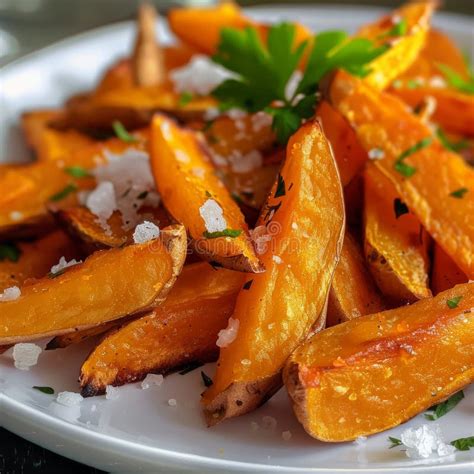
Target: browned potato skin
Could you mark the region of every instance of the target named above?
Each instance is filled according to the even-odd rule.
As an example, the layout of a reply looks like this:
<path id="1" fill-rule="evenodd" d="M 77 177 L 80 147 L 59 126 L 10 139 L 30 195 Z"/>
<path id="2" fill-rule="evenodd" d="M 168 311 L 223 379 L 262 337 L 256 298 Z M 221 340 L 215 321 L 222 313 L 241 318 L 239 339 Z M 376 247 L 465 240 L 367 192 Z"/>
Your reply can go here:
<path id="1" fill-rule="evenodd" d="M 386 430 L 400 424 L 433 405 L 442 401 L 474 380 L 474 284 L 462 284 L 431 298 L 423 299 L 412 305 L 366 316 L 338 325 L 321 332 L 302 345 L 292 354 L 284 369 L 284 380 L 296 415 L 308 434 L 322 441 L 331 442 L 349 441 L 361 436 L 366 436 Z M 451 309 L 446 302 L 461 297 L 457 307 Z"/>
<path id="2" fill-rule="evenodd" d="M 34 284 L 22 288 L 22 294 L 17 300 L 0 303 L 0 345 L 22 342 L 63 334 L 91 327 L 154 307 L 164 300 L 182 269 L 186 254 L 186 233 L 183 226 L 175 225 L 163 230 L 159 239 L 118 249 L 98 252 L 89 257 L 84 263 L 74 266 L 54 278 L 45 277 Z M 18 314 L 22 314 L 23 318 L 18 318 Z"/>

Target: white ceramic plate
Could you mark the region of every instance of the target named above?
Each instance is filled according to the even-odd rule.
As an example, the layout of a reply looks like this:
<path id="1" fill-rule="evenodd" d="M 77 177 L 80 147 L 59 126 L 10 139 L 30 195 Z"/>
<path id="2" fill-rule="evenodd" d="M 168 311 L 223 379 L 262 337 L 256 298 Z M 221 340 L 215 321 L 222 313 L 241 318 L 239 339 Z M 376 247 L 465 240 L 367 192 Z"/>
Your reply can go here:
<path id="1" fill-rule="evenodd" d="M 282 391 L 263 407 L 251 414 L 210 429 L 205 427 L 199 408 L 200 393 L 203 389 L 198 370 L 184 376 L 174 375 L 167 378 L 162 386 L 141 390 L 139 384 L 121 387 L 119 400 L 111 401 L 101 397 L 85 400 L 78 408 L 67 408 L 54 403 L 53 397 L 31 389 L 35 385 L 53 386 L 57 392 L 65 390 L 78 391 L 77 378 L 80 365 L 91 346 L 85 345 L 43 353 L 37 366 L 28 372 L 14 370 L 10 351 L 0 357 L 0 392 L 4 394 L 0 401 L 0 425 L 44 447 L 71 458 L 107 471 L 120 472 L 325 472 L 422 472 L 473 473 L 474 452 L 458 452 L 451 458 L 438 460 L 410 461 L 400 449 L 388 449 L 387 435 L 398 437 L 405 426 L 416 426 L 425 422 L 422 414 L 403 426 L 370 438 L 363 447 L 354 443 L 336 444 L 323 444 L 308 437 L 294 418 L 286 394 Z M 4 68 L 0 77 L 1 104 L 0 131 L 1 160 L 22 160 L 28 158 L 18 126 L 20 112 L 33 108 L 59 105 L 71 94 L 93 86 L 102 72 L 115 58 L 125 55 L 130 49 L 134 29 L 130 22 L 96 30 L 67 40 L 24 58 Z M 352 30 L 381 13 L 379 9 L 332 7 L 279 7 L 251 9 L 252 15 L 263 20 L 297 19 L 318 30 L 334 28 Z M 466 391 L 467 397 L 450 413 L 439 421 L 447 440 L 474 435 L 474 392 L 472 388 Z M 472 43 L 472 22 L 467 18 L 440 14 L 435 21 L 467 49 Z M 271 416 L 277 419 L 277 427 L 274 431 L 263 429 L 262 416 Z M 288 441 L 283 441 L 281 433 L 289 429 L 293 437 Z M 159 30 L 165 40 L 171 39 L 165 27 Z M 177 399 L 177 407 L 169 407 L 167 401 L 171 398 Z M 253 420 L 261 426 L 256 432 L 251 429 Z M 213 366 L 208 366 L 204 370 L 212 376 Z"/>

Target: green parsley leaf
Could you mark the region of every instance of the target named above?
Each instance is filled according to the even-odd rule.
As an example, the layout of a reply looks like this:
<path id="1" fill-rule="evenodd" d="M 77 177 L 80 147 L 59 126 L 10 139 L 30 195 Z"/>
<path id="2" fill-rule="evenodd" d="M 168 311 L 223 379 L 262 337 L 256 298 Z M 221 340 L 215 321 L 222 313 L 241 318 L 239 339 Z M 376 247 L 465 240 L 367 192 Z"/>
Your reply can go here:
<path id="1" fill-rule="evenodd" d="M 213 382 L 211 378 L 203 371 L 201 371 L 201 376 L 203 383 L 207 388 L 213 385 Z"/>
<path id="2" fill-rule="evenodd" d="M 395 170 L 401 174 L 406 177 L 410 177 L 416 173 L 416 168 L 412 166 L 405 163 L 404 160 L 409 156 L 431 145 L 432 141 L 432 137 L 426 137 L 417 143 L 400 154 L 400 155 L 395 162 L 394 165 Z"/>
<path id="3" fill-rule="evenodd" d="M 115 133 L 118 138 L 125 142 L 130 143 L 134 143 L 139 141 L 138 139 L 129 133 L 120 121 L 117 120 L 113 122 L 112 126 Z"/>
<path id="4" fill-rule="evenodd" d="M 250 289 L 253 282 L 253 278 L 252 280 L 250 280 L 246 282 L 245 283 L 242 288 L 245 290 L 249 290 Z"/>
<path id="5" fill-rule="evenodd" d="M 433 406 L 428 409 L 434 413 L 431 414 L 425 414 L 425 418 L 432 421 L 436 420 L 443 416 L 453 409 L 465 396 L 462 390 L 453 395 L 445 401 L 439 404 Z"/>
<path id="6" fill-rule="evenodd" d="M 189 92 L 182 92 L 180 96 L 178 101 L 178 105 L 181 107 L 183 107 L 190 103 L 193 99 L 193 94 Z"/>
<path id="7" fill-rule="evenodd" d="M 474 78 L 471 72 L 469 76 L 467 80 L 463 78 L 454 70 L 450 67 L 446 65 L 441 63 L 437 63 L 436 65 L 443 75 L 448 83 L 449 86 L 460 91 L 460 92 L 468 94 L 474 94 Z"/>
<path id="8" fill-rule="evenodd" d="M 458 199 L 462 199 L 467 192 L 469 191 L 468 188 L 462 187 L 464 188 L 460 188 L 450 193 L 450 196 Z"/>
<path id="9" fill-rule="evenodd" d="M 468 140 L 462 140 L 455 142 L 449 140 L 445 133 L 441 128 L 437 128 L 436 134 L 442 145 L 447 149 L 454 152 L 459 152 L 469 148 L 470 144 Z"/>
<path id="10" fill-rule="evenodd" d="M 78 189 L 76 185 L 71 183 L 67 185 L 67 186 L 57 193 L 53 195 L 48 199 L 51 201 L 56 202 L 64 199 L 70 194 L 78 190 Z"/>
<path id="11" fill-rule="evenodd" d="M 20 249 L 18 248 L 16 244 L 12 243 L 0 243 L 0 261 L 3 261 L 7 259 L 11 261 L 12 262 L 16 262 L 19 260 L 21 253 Z"/>
<path id="12" fill-rule="evenodd" d="M 456 296 L 446 301 L 447 306 L 451 309 L 453 309 L 457 308 L 460 301 L 462 300 L 463 296 Z"/>
<path id="13" fill-rule="evenodd" d="M 415 89 L 419 88 L 421 85 L 422 84 L 418 81 L 414 79 L 411 79 L 407 81 L 407 88 L 412 90 Z"/>
<path id="14" fill-rule="evenodd" d="M 396 218 L 397 219 L 401 216 L 410 212 L 408 207 L 400 198 L 396 198 L 394 201 L 394 210 Z"/>
<path id="15" fill-rule="evenodd" d="M 222 231 L 211 232 L 205 231 L 203 234 L 204 238 L 211 239 L 223 237 L 228 237 L 235 238 L 239 236 L 242 232 L 242 230 L 226 229 Z"/>
<path id="16" fill-rule="evenodd" d="M 289 107 L 283 107 L 281 108 L 266 108 L 265 110 L 273 116 L 272 129 L 275 133 L 278 141 L 281 144 L 285 144 L 289 139 L 297 130 L 301 123 L 301 118 L 295 110 Z"/>
<path id="17" fill-rule="evenodd" d="M 180 371 L 179 372 L 180 375 L 186 375 L 186 374 L 191 372 L 204 365 L 203 363 L 199 362 L 192 362 L 189 364 Z"/>
<path id="18" fill-rule="evenodd" d="M 400 439 L 393 437 L 389 436 L 388 439 L 391 443 L 391 446 L 390 444 L 389 449 L 391 449 L 397 446 L 403 445 Z"/>
<path id="19" fill-rule="evenodd" d="M 402 18 L 401 20 L 393 25 L 390 30 L 380 35 L 379 35 L 378 39 L 380 39 L 398 37 L 402 36 L 406 34 L 408 29 L 408 23 L 406 19 Z"/>
<path id="20" fill-rule="evenodd" d="M 87 170 L 80 166 L 70 166 L 72 167 L 68 167 L 64 168 L 64 171 L 70 175 L 75 178 L 84 178 L 93 176 L 87 171 Z"/>
<path id="21" fill-rule="evenodd" d="M 474 448 L 474 436 L 470 436 L 472 437 L 460 438 L 451 442 L 450 444 L 454 446 L 457 450 L 462 451 L 467 451 L 471 448 Z"/>
<path id="22" fill-rule="evenodd" d="M 43 393 L 51 395 L 55 393 L 54 389 L 50 387 L 46 386 L 33 386 L 32 388 L 37 390 Z"/>
<path id="23" fill-rule="evenodd" d="M 277 187 L 274 196 L 274 198 L 285 196 L 286 193 L 285 188 L 285 182 L 283 178 L 279 172 L 277 182 Z"/>

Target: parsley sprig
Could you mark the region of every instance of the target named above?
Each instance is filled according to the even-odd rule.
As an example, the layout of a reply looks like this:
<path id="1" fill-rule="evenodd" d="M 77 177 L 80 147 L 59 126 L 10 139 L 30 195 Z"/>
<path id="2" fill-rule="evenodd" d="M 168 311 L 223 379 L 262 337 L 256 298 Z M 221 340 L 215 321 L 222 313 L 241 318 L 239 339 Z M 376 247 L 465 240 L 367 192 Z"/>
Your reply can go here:
<path id="1" fill-rule="evenodd" d="M 450 444 L 454 446 L 457 450 L 462 451 L 467 451 L 471 448 L 474 448 L 474 436 L 470 436 L 472 437 L 460 438 L 451 442 Z"/>
<path id="2" fill-rule="evenodd" d="M 320 80 L 330 71 L 341 68 L 355 75 L 363 77 L 370 73 L 369 63 L 390 48 L 386 45 L 376 47 L 370 40 L 363 38 L 349 38 L 344 31 L 326 31 L 295 46 L 295 25 L 288 23 L 279 23 L 269 28 L 267 44 L 263 43 L 256 29 L 251 27 L 240 30 L 232 28 L 222 28 L 219 46 L 213 60 L 233 73 L 234 77 L 223 82 L 212 93 L 215 98 L 219 100 L 221 109 L 237 108 L 252 113 L 264 110 L 273 117 L 272 126 L 280 143 L 285 143 L 298 128 L 303 120 L 312 116 L 317 102 L 316 97 Z M 290 93 L 288 85 L 295 77 L 304 54 L 307 54 L 306 66 L 299 81 Z"/>
<path id="3" fill-rule="evenodd" d="M 433 406 L 429 408 L 430 414 L 425 414 L 425 418 L 429 420 L 434 421 L 445 415 L 450 411 L 455 408 L 458 403 L 464 398 L 464 394 L 462 390 L 453 395 L 449 398 L 443 402 Z"/>
<path id="4" fill-rule="evenodd" d="M 7 243 L 9 242 L 5 243 L 0 243 L 0 261 L 9 260 L 12 262 L 16 262 L 20 259 L 21 252 L 17 245 L 13 243 Z"/>

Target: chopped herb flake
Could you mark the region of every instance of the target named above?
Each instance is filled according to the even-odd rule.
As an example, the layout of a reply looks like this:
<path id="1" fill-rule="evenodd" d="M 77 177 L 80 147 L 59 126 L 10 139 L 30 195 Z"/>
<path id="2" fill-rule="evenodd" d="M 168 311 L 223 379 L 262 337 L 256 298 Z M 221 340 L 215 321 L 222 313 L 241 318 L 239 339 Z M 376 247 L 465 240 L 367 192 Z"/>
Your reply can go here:
<path id="1" fill-rule="evenodd" d="M 223 265 L 221 263 L 214 261 L 209 261 L 209 263 L 215 271 L 216 270 L 220 268 L 223 268 Z"/>
<path id="2" fill-rule="evenodd" d="M 178 101 L 178 105 L 181 107 L 183 107 L 190 103 L 193 99 L 193 94 L 189 92 L 183 92 L 180 96 Z"/>
<path id="3" fill-rule="evenodd" d="M 464 188 L 460 188 L 450 193 L 450 196 L 458 199 L 462 199 L 467 192 L 468 192 L 468 188 L 462 187 Z"/>
<path id="4" fill-rule="evenodd" d="M 286 192 L 285 187 L 285 182 L 281 174 L 278 174 L 278 177 L 276 190 L 274 196 L 274 198 L 285 196 Z"/>
<path id="5" fill-rule="evenodd" d="M 451 309 L 453 309 L 457 308 L 459 303 L 462 299 L 464 297 L 460 296 L 456 296 L 446 301 L 447 306 Z"/>
<path id="6" fill-rule="evenodd" d="M 415 89 L 419 88 L 421 85 L 420 81 L 418 81 L 414 79 L 411 79 L 407 81 L 407 88 L 412 90 Z"/>
<path id="7" fill-rule="evenodd" d="M 179 373 L 181 375 L 185 375 L 197 369 L 198 368 L 203 366 L 203 363 L 199 362 L 192 362 L 181 370 Z"/>
<path id="8" fill-rule="evenodd" d="M 390 444 L 389 449 L 391 449 L 397 446 L 403 445 L 400 439 L 393 437 L 389 436 L 388 439 L 391 443 L 391 446 Z"/>
<path id="9" fill-rule="evenodd" d="M 397 219 L 401 216 L 405 214 L 409 213 L 409 211 L 408 207 L 400 198 L 396 198 L 394 201 L 394 210 L 396 218 Z"/>
<path id="10" fill-rule="evenodd" d="M 146 199 L 146 198 L 148 195 L 149 194 L 148 191 L 144 191 L 138 195 L 137 198 L 138 199 L 142 200 Z"/>
<path id="11" fill-rule="evenodd" d="M 63 269 L 58 271 L 54 273 L 53 272 L 49 272 L 47 275 L 48 278 L 53 279 L 60 276 L 64 274 L 66 270 L 66 268 Z"/>
<path id="12" fill-rule="evenodd" d="M 75 178 L 83 178 L 89 177 L 93 176 L 87 170 L 80 166 L 71 166 L 65 168 L 64 171 L 70 175 Z"/>
<path id="13" fill-rule="evenodd" d="M 468 140 L 461 140 L 456 142 L 449 140 L 449 139 L 441 128 L 437 128 L 436 134 L 442 145 L 447 149 L 454 152 L 459 152 L 469 148 L 470 144 Z"/>
<path id="14" fill-rule="evenodd" d="M 402 19 L 393 25 L 390 30 L 380 35 L 379 35 L 378 39 L 390 38 L 402 36 L 406 34 L 408 29 L 408 23 L 406 19 L 402 17 Z"/>
<path id="15" fill-rule="evenodd" d="M 469 78 L 467 80 L 460 76 L 455 70 L 450 67 L 446 65 L 441 63 L 437 63 L 437 68 L 441 71 L 449 86 L 460 91 L 460 92 L 468 94 L 474 94 L 474 77 L 471 71 L 469 74 Z"/>
<path id="16" fill-rule="evenodd" d="M 18 261 L 21 254 L 21 252 L 19 248 L 13 243 L 0 243 L 0 261 L 6 260 L 7 259 L 11 261 L 12 262 L 16 262 Z"/>
<path id="17" fill-rule="evenodd" d="M 212 198 L 212 196 L 210 192 L 206 190 L 205 192 L 205 196 L 209 198 Z"/>
<path id="18" fill-rule="evenodd" d="M 401 174 L 406 177 L 410 177 L 416 173 L 416 168 L 410 165 L 405 163 L 404 160 L 411 155 L 429 146 L 432 142 L 432 137 L 426 137 L 417 143 L 400 154 L 400 155 L 395 162 L 394 165 L 395 170 Z"/>
<path id="19" fill-rule="evenodd" d="M 33 386 L 32 388 L 37 390 L 43 393 L 51 395 L 55 393 L 54 389 L 50 387 L 46 386 Z"/>
<path id="20" fill-rule="evenodd" d="M 203 383 L 207 388 L 213 385 L 213 382 L 211 378 L 203 371 L 201 371 L 201 376 Z"/>
<path id="21" fill-rule="evenodd" d="M 78 189 L 76 185 L 71 183 L 72 184 L 69 184 L 63 189 L 49 198 L 50 201 L 56 202 L 64 199 L 70 194 L 74 192 Z"/>
<path id="22" fill-rule="evenodd" d="M 211 239 L 223 237 L 228 237 L 235 238 L 239 236 L 242 232 L 242 230 L 226 229 L 222 231 L 211 232 L 205 231 L 203 234 L 204 238 Z"/>
<path id="23" fill-rule="evenodd" d="M 253 280 L 250 280 L 244 283 L 246 284 L 243 285 L 243 289 L 245 290 L 249 290 L 250 289 L 253 282 Z"/>
<path id="24" fill-rule="evenodd" d="M 462 451 L 467 451 L 471 448 L 474 448 L 474 436 L 470 436 L 472 437 L 460 438 L 451 442 L 450 444 L 454 446 L 457 450 Z"/>
<path id="25" fill-rule="evenodd" d="M 117 137 L 123 141 L 129 143 L 133 143 L 138 142 L 138 139 L 129 133 L 120 121 L 114 121 L 112 125 L 114 131 Z"/>
<path id="26" fill-rule="evenodd" d="M 453 409 L 465 396 L 462 390 L 453 395 L 445 401 L 439 404 L 433 406 L 428 410 L 434 413 L 430 414 L 425 414 L 425 418 L 432 421 L 436 420 L 443 416 Z"/>

